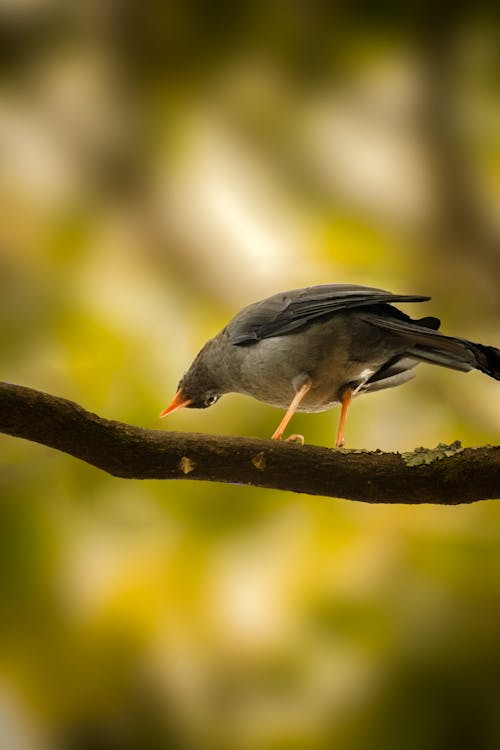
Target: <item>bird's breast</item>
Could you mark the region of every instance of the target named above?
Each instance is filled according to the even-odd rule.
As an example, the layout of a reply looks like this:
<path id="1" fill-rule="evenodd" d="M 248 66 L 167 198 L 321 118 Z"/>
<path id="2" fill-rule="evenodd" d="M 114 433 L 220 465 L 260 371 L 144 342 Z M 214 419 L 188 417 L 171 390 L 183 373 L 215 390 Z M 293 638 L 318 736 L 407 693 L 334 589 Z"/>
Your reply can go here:
<path id="1" fill-rule="evenodd" d="M 331 320 L 314 323 L 292 334 L 268 338 L 246 346 L 234 346 L 231 361 L 234 369 L 232 375 L 233 390 L 253 397 L 265 403 L 281 408 L 287 408 L 298 390 L 306 381 L 312 386 L 299 405 L 298 411 L 309 412 L 321 412 L 331 408 L 340 401 L 343 388 L 348 384 L 363 384 L 384 362 L 385 352 L 380 352 L 377 339 L 372 341 L 374 328 L 368 326 L 359 332 L 352 316 L 340 315 Z M 360 349 L 357 344 L 361 334 L 366 346 Z"/>
<path id="2" fill-rule="evenodd" d="M 312 386 L 299 405 L 298 411 L 309 412 L 321 412 L 333 407 L 339 400 L 339 390 L 345 381 L 342 363 L 325 341 L 316 341 L 309 336 L 306 342 L 298 334 L 262 340 L 253 345 L 240 349 L 238 376 L 232 380 L 237 384 L 237 391 L 253 397 L 263 402 L 276 407 L 286 409 L 301 386 L 307 381 Z"/>

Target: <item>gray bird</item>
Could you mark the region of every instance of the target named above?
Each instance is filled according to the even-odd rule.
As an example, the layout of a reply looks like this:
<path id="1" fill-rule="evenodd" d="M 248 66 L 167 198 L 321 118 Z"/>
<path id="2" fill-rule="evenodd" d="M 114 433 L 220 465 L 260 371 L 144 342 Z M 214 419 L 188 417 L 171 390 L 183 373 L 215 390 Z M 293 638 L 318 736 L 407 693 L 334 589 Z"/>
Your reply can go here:
<path id="1" fill-rule="evenodd" d="M 348 410 L 354 396 L 401 385 L 414 377 L 414 368 L 420 361 L 465 372 L 475 369 L 500 380 L 500 349 L 439 333 L 440 320 L 430 316 L 415 321 L 390 303 L 427 301 L 431 297 L 394 294 L 380 289 L 344 284 L 316 286 L 279 293 L 244 308 L 213 338 L 206 343 L 181 379 L 172 403 L 161 413 L 162 417 L 182 407 L 203 408 L 211 406 L 224 394 L 234 392 L 245 394 L 287 411 L 271 439 L 280 440 L 294 412 L 321 412 L 341 403 L 341 411 L 335 446 L 344 446 L 344 429 Z"/>

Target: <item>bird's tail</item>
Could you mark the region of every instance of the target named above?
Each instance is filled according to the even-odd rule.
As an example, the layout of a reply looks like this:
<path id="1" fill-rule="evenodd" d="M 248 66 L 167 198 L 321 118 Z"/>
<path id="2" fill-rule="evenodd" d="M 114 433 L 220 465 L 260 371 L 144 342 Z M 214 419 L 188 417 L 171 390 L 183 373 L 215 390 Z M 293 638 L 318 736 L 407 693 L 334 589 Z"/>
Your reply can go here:
<path id="1" fill-rule="evenodd" d="M 486 346 L 479 344 L 474 344 L 472 345 L 477 351 L 478 369 L 495 379 L 500 381 L 500 350 L 491 346 Z"/>
<path id="2" fill-rule="evenodd" d="M 474 343 L 464 339 L 458 339 L 441 335 L 437 337 L 433 337 L 432 341 L 415 344 L 408 352 L 418 360 L 458 370 L 465 371 L 476 369 L 495 379 L 500 381 L 500 350 L 494 347 Z"/>
<path id="3" fill-rule="evenodd" d="M 407 321 L 394 318 L 390 319 L 380 316 L 371 315 L 367 321 L 383 329 L 402 335 L 408 339 L 409 346 L 406 354 L 418 360 L 457 370 L 466 371 L 476 369 L 495 379 L 500 381 L 500 349 L 472 342 L 465 339 L 446 336 L 437 331 L 434 324 L 429 324 L 426 319 L 419 321 Z"/>

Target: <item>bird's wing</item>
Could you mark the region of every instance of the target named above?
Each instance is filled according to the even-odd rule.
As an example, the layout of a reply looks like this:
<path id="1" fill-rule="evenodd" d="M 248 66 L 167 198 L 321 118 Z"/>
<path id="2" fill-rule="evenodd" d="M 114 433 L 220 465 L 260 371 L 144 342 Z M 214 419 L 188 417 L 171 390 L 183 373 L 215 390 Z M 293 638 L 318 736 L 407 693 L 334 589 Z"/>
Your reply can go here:
<path id="1" fill-rule="evenodd" d="M 384 303 L 427 301 L 430 297 L 413 295 L 397 295 L 383 290 L 354 285 L 321 285 L 280 293 L 244 308 L 232 319 L 225 329 L 230 342 L 235 345 L 251 344 L 262 339 L 289 334 L 314 320 L 348 310 Z"/>

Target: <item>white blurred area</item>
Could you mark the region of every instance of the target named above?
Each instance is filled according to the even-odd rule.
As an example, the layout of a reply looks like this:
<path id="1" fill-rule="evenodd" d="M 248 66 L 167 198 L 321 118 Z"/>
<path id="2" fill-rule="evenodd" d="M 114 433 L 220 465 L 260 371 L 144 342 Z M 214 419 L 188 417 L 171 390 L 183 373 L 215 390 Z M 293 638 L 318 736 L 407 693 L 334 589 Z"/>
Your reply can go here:
<path id="1" fill-rule="evenodd" d="M 320 274 L 320 264 L 314 261 L 315 249 L 311 223 L 292 197 L 277 184 L 272 171 L 235 137 L 212 112 L 189 112 L 178 156 L 168 155 L 165 165 L 159 164 L 158 208 L 165 236 L 174 236 L 177 244 L 181 245 L 188 262 L 222 300 L 235 306 L 243 299 L 274 291 L 277 280 L 282 278 L 290 283 L 300 283 L 300 277 L 314 278 Z"/>

